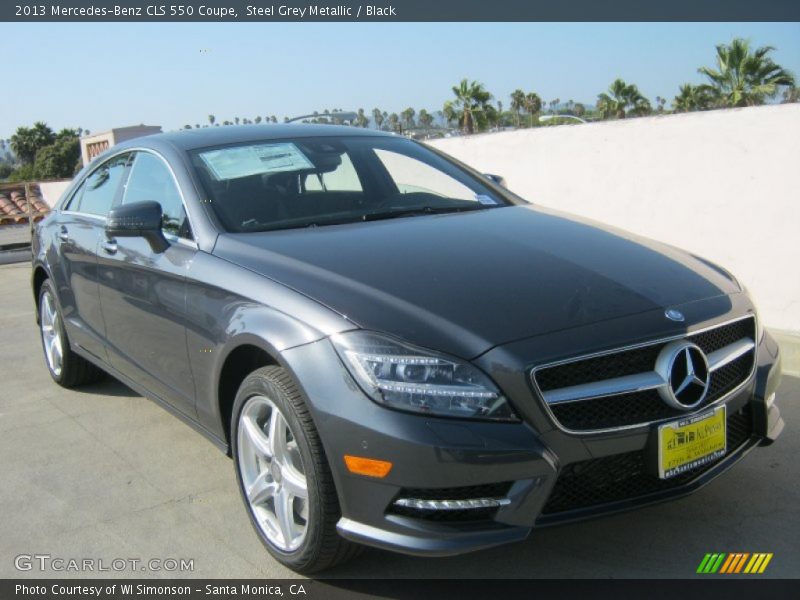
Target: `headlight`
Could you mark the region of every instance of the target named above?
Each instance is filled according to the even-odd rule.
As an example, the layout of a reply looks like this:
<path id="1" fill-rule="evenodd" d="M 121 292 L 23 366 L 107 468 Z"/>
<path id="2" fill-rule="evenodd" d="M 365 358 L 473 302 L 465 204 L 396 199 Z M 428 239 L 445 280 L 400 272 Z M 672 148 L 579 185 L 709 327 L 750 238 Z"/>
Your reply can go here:
<path id="1" fill-rule="evenodd" d="M 408 345 L 371 332 L 356 331 L 337 335 L 331 338 L 346 367 L 366 393 L 376 402 L 395 409 L 439 416 L 506 421 L 519 421 L 506 399 L 488 377 L 471 364 L 428 350 Z"/>

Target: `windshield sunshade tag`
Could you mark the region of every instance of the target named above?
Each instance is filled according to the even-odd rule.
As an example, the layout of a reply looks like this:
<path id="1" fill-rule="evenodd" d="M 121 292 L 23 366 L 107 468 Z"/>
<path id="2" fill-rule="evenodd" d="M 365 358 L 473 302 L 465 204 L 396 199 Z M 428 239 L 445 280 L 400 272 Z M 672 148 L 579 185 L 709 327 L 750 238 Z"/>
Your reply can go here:
<path id="1" fill-rule="evenodd" d="M 307 157 L 292 143 L 277 143 L 232 147 L 200 153 L 200 156 L 217 180 L 226 180 L 240 178 L 258 174 L 263 174 L 310 169 L 315 168 Z"/>

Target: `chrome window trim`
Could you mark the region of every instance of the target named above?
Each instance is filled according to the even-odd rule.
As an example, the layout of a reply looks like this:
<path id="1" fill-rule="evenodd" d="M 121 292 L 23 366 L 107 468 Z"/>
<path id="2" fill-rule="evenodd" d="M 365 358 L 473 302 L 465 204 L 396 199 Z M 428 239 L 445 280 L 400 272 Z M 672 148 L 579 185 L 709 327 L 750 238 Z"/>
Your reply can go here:
<path id="1" fill-rule="evenodd" d="M 60 210 L 59 212 L 60 214 L 77 216 L 94 219 L 95 220 L 105 222 L 107 221 L 107 216 L 94 214 L 95 213 L 87 213 L 78 211 L 66 210 Z"/>
<path id="2" fill-rule="evenodd" d="M 578 356 L 538 365 L 530 370 L 529 375 L 532 386 L 552 423 L 560 430 L 571 435 L 583 436 L 619 432 L 639 429 L 645 430 L 656 424 L 670 422 L 678 417 L 672 417 L 628 425 L 606 428 L 579 430 L 575 430 L 564 427 L 556 417 L 549 405 L 545 400 L 545 395 L 538 386 L 536 379 L 536 373 L 543 369 L 627 351 L 689 338 L 689 337 L 748 319 L 753 319 L 756 338 L 758 338 L 758 322 L 757 315 L 753 312 L 749 312 L 745 315 L 679 335 L 662 338 L 642 343 L 618 347 L 613 349 Z M 681 417 L 687 417 L 725 402 L 731 397 L 740 391 L 751 382 L 755 374 L 757 366 L 757 340 L 751 345 L 754 353 L 753 365 L 751 371 L 742 383 L 713 402 L 702 406 L 695 410 L 684 413 Z M 578 401 L 606 397 L 620 394 L 593 395 Z M 741 352 L 740 356 L 747 352 L 749 348 Z M 725 365 L 717 365 L 718 368 Z M 737 344 L 735 343 L 724 348 Z"/>
<path id="3" fill-rule="evenodd" d="M 162 232 L 166 240 L 172 244 L 176 244 L 182 246 L 184 246 L 191 249 L 198 250 L 199 247 L 196 241 L 184 238 L 179 237 L 174 234 L 162 231 Z"/>

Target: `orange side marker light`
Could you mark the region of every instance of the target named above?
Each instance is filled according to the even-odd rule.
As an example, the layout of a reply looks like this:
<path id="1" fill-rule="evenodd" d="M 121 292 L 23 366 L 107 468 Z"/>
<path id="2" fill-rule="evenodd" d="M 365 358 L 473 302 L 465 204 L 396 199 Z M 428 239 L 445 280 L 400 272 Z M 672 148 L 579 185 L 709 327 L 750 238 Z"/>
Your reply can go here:
<path id="1" fill-rule="evenodd" d="M 349 471 L 356 474 L 377 478 L 381 478 L 386 477 L 392 468 L 392 462 L 348 455 L 344 455 L 344 460 Z"/>

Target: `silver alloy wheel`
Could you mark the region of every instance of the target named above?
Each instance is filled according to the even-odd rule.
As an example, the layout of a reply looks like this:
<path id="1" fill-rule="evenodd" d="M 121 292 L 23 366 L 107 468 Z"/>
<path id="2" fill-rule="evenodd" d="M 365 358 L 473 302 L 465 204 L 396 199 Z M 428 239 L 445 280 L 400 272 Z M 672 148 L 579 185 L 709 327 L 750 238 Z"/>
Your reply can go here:
<path id="1" fill-rule="evenodd" d="M 308 488 L 298 444 L 284 416 L 272 400 L 263 396 L 253 396 L 246 401 L 239 418 L 237 456 L 244 492 L 257 524 L 269 541 L 281 551 L 288 552 L 296 550 L 303 542 L 306 536 L 308 524 Z"/>
<path id="2" fill-rule="evenodd" d="M 42 302 L 40 320 L 40 324 L 41 334 L 47 362 L 50 369 L 55 376 L 59 377 L 62 371 L 63 353 L 63 344 L 60 334 L 59 321 L 59 317 L 54 299 L 49 291 L 45 291 L 42 297 Z"/>

